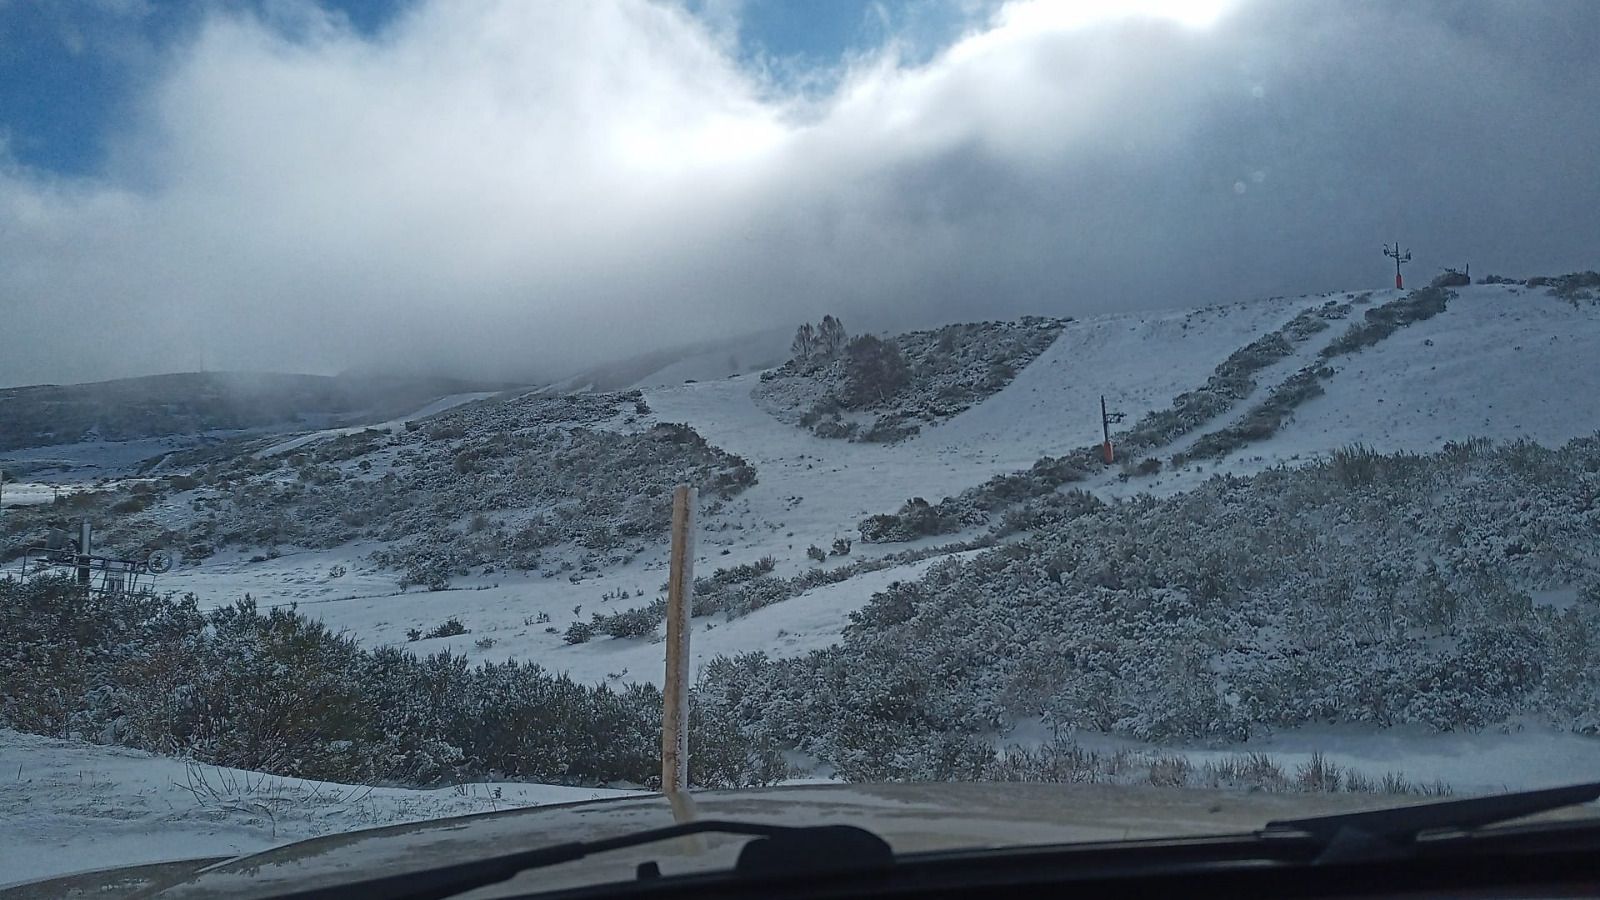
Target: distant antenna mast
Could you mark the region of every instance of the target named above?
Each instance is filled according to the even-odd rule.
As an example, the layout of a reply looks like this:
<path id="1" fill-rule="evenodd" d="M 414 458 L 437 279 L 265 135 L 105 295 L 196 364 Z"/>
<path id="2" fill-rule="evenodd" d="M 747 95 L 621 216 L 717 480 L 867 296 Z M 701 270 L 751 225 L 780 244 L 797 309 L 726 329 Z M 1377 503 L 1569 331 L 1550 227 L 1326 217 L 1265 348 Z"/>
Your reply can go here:
<path id="1" fill-rule="evenodd" d="M 1383 249 L 1384 255 L 1395 260 L 1396 273 L 1395 280 L 1397 290 L 1403 290 L 1403 280 L 1401 272 L 1401 264 L 1411 260 L 1411 253 L 1408 247 L 1402 255 L 1399 244 L 1397 240 L 1392 250 L 1386 243 Z"/>

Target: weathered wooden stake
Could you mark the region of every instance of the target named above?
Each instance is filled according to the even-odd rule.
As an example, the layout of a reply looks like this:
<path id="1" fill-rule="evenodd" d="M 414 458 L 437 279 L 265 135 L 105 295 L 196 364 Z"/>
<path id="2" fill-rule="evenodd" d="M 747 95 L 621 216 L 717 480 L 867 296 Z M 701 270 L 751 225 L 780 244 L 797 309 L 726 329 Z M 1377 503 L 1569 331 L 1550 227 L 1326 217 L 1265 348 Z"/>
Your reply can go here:
<path id="1" fill-rule="evenodd" d="M 669 794 L 685 789 L 688 783 L 688 753 L 690 617 L 693 590 L 694 512 L 697 501 L 697 490 L 687 485 L 679 485 L 674 492 L 666 635 L 666 662 L 662 751 L 662 791 Z"/>
<path id="2" fill-rule="evenodd" d="M 86 517 L 80 525 L 79 554 L 78 556 L 77 583 L 87 586 L 91 580 L 90 557 L 92 550 L 92 526 Z"/>

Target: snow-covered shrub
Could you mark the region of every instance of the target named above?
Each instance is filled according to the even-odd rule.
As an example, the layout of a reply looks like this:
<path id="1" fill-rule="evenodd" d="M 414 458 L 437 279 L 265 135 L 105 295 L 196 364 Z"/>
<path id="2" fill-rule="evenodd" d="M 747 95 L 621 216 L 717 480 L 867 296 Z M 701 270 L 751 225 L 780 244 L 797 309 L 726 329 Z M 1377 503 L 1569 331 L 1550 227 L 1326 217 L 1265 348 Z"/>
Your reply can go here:
<path id="1" fill-rule="evenodd" d="M 1173 466 L 1181 466 L 1195 459 L 1221 458 L 1249 444 L 1270 437 L 1288 420 L 1299 405 L 1325 393 L 1318 380 L 1332 375 L 1332 369 L 1314 366 L 1301 369 L 1276 386 L 1262 402 L 1253 407 L 1237 422 L 1202 435 L 1186 451 L 1173 455 Z"/>
<path id="2" fill-rule="evenodd" d="M 843 405 L 852 409 L 862 409 L 885 404 L 908 384 L 911 374 L 905 359 L 896 345 L 871 335 L 860 335 L 850 340 L 844 349 L 844 366 Z"/>
<path id="3" fill-rule="evenodd" d="M 468 629 L 455 616 L 451 616 L 444 622 L 425 632 L 424 639 L 428 639 L 455 636 L 469 633 Z"/>
<path id="4" fill-rule="evenodd" d="M 1318 354 L 1324 359 L 1357 352 L 1386 338 L 1399 328 L 1444 312 L 1449 300 L 1455 296 L 1454 292 L 1442 287 L 1429 287 L 1412 291 L 1404 297 L 1365 310 L 1363 322 L 1355 325 L 1322 349 Z"/>
<path id="5" fill-rule="evenodd" d="M 1132 753 L 1125 749 L 1105 753 L 1084 748 L 1071 739 L 1057 737 L 1035 748 L 1014 745 L 1004 748 L 984 770 L 982 780 L 1000 782 L 1048 783 L 1107 783 L 1117 781 L 1132 768 Z"/>
<path id="6" fill-rule="evenodd" d="M 863 540 L 869 543 L 909 541 L 932 535 L 953 533 L 988 523 L 992 512 L 1008 511 L 996 529 L 999 534 L 1013 533 L 1022 523 L 1036 518 L 1054 521 L 1082 503 L 1088 495 L 1078 490 L 1060 494 L 1059 487 L 1087 478 L 1087 466 L 1098 465 L 1098 448 L 1087 448 L 1078 455 L 1040 458 L 1028 471 L 994 476 L 982 484 L 932 505 L 922 498 L 913 498 L 894 513 L 869 517 L 858 524 Z"/>
<path id="7" fill-rule="evenodd" d="M 782 420 L 794 422 L 823 437 L 888 443 L 917 435 L 921 423 L 935 423 L 951 417 L 1004 388 L 1024 368 L 1048 348 L 1069 320 L 1027 317 L 1017 321 L 973 323 L 903 334 L 887 340 L 871 336 L 858 336 L 833 355 L 819 350 L 799 354 L 783 366 L 765 373 L 753 394 L 761 405 Z M 851 414 L 872 415 L 859 421 L 845 417 Z"/>
<path id="8" fill-rule="evenodd" d="M 858 777 L 931 777 L 963 771 L 967 743 L 1023 720 L 1117 732 L 1145 739 L 1246 739 L 1262 727 L 1341 722 L 1472 730 L 1529 714 L 1590 734 L 1600 725 L 1600 608 L 1583 591 L 1600 580 L 1600 436 L 1551 450 L 1527 442 L 1492 448 L 1479 441 L 1454 445 L 1434 455 L 1382 455 L 1353 479 L 1338 461 L 1210 480 L 1191 492 L 1163 498 L 1137 497 L 1111 507 L 1089 502 L 984 555 L 936 564 L 921 579 L 882 590 L 854 615 L 840 645 L 799 658 L 744 665 L 740 719 L 750 728 Z M 1572 587 L 1578 599 L 1561 607 L 1532 602 L 1529 591 Z"/>
<path id="9" fill-rule="evenodd" d="M 1335 478 L 1347 488 L 1371 483 L 1375 480 L 1381 454 L 1371 448 L 1359 443 L 1355 443 L 1343 448 L 1334 449 L 1330 459 L 1330 469 Z"/>
<path id="10" fill-rule="evenodd" d="M 258 610 L 248 601 L 201 614 L 195 598 L 103 597 L 82 591 L 65 579 L 0 580 L 0 624 L 8 638 L 0 647 L 0 725 L 30 732 L 112 743 L 289 776 L 352 782 L 386 781 L 422 785 L 463 778 L 518 777 L 560 782 L 622 780 L 649 784 L 659 770 L 660 693 L 652 686 L 587 687 L 520 662 L 470 667 L 465 658 L 447 653 L 419 657 L 395 648 L 366 649 L 289 609 Z M 719 755 L 691 760 L 691 781 L 709 785 L 748 783 L 750 762 L 762 755 L 729 720 L 703 709 L 691 716 L 693 746 L 719 746 Z"/>
<path id="11" fill-rule="evenodd" d="M 1330 301 L 1323 305 L 1306 309 L 1281 328 L 1265 334 L 1233 353 L 1216 367 L 1204 386 L 1178 395 L 1168 408 L 1150 412 L 1129 429 L 1115 436 L 1116 445 L 1128 454 L 1144 453 L 1164 446 L 1196 429 L 1252 393 L 1256 388 L 1255 374 L 1292 354 L 1296 345 L 1328 327 L 1327 320 L 1345 318 L 1351 306 Z"/>
<path id="12" fill-rule="evenodd" d="M 960 500 L 948 499 L 935 506 L 920 497 L 909 499 L 895 514 L 872 516 L 860 523 L 859 528 L 863 540 L 869 543 L 907 541 L 927 536 L 950 533 L 959 530 L 964 523 Z"/>
<path id="13" fill-rule="evenodd" d="M 850 439 L 855 437 L 859 429 L 859 424 L 855 422 L 844 422 L 836 417 L 817 422 L 812 432 L 819 437 L 830 439 Z"/>
<path id="14" fill-rule="evenodd" d="M 1594 298 L 1592 291 L 1600 288 L 1600 272 L 1587 271 L 1571 273 L 1561 276 L 1544 276 L 1529 278 L 1526 283 L 1529 287 L 1548 287 L 1550 294 L 1568 301 L 1589 300 Z"/>
<path id="15" fill-rule="evenodd" d="M 593 614 L 591 633 L 598 632 L 616 638 L 634 638 L 654 635 L 657 626 L 665 620 L 667 604 L 663 597 L 644 607 L 607 614 Z"/>
<path id="16" fill-rule="evenodd" d="M 636 431 L 595 427 L 612 422 L 643 395 L 629 393 L 562 396 L 531 395 L 453 410 L 429 420 L 426 428 L 395 434 L 363 432 L 312 445 L 293 455 L 257 455 L 271 440 L 237 443 L 207 466 L 208 487 L 199 488 L 209 510 L 172 534 L 164 534 L 162 503 L 175 488 L 165 485 L 136 494 L 129 488 L 64 498 L 62 505 L 8 510 L 2 558 L 42 542 L 50 526 L 83 513 L 112 523 L 97 532 L 97 545 L 113 553 L 148 554 L 153 534 L 163 535 L 161 546 L 184 547 L 187 558 L 201 558 L 221 546 L 328 548 L 363 539 L 391 542 L 372 558 L 381 566 L 402 572 L 402 581 L 441 590 L 455 573 L 493 563 L 534 569 L 540 548 L 569 543 L 616 554 L 645 540 L 663 540 L 670 523 L 670 491 L 679 481 L 693 484 L 708 496 L 729 498 L 756 483 L 756 471 L 743 459 L 712 446 L 687 425 L 662 423 Z M 120 502 L 130 513 L 112 516 L 107 511 Z M 356 464 L 375 461 L 366 473 Z"/>
<path id="17" fill-rule="evenodd" d="M 829 569 L 815 568 L 788 579 L 770 576 L 776 561 L 767 556 L 755 563 L 717 570 L 711 577 L 696 579 L 691 615 L 702 616 L 722 612 L 729 621 L 767 606 L 793 598 L 822 585 L 837 584 L 859 575 L 929 558 L 994 545 L 994 536 L 984 536 L 973 540 L 911 550 L 856 561 Z M 575 624 L 579 640 L 567 639 L 574 643 L 588 640 L 597 632 L 617 637 L 641 636 L 666 619 L 666 600 L 659 598 L 644 606 L 612 614 L 594 614 L 590 623 Z M 827 553 L 814 545 L 812 558 L 820 562 L 827 560 Z"/>

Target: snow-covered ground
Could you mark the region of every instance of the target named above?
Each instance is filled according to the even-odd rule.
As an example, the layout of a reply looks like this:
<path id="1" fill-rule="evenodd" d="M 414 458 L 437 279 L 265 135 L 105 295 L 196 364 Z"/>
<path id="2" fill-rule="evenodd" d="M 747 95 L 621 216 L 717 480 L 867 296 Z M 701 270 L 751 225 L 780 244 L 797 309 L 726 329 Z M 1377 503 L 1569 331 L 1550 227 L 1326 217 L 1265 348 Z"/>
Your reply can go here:
<path id="1" fill-rule="evenodd" d="M 1202 383 L 1227 355 L 1313 306 L 1352 294 L 1255 301 L 1203 310 L 1102 316 L 1071 322 L 1057 341 L 1000 393 L 908 441 L 888 446 L 827 440 L 773 418 L 751 399 L 757 375 L 682 383 L 694 366 L 663 369 L 641 386 L 656 421 L 688 423 L 714 445 L 747 458 L 760 481 L 725 505 L 698 536 L 697 574 L 771 555 L 781 577 L 809 568 L 806 547 L 857 538 L 856 522 L 920 496 L 931 502 L 1052 455 L 1100 441 L 1099 396 L 1132 421 Z M 1512 285 L 1462 287 L 1444 314 L 1401 328 L 1379 344 L 1331 362 L 1336 372 L 1276 435 L 1229 457 L 1126 482 L 1113 469 L 1082 486 L 1108 497 L 1183 490 L 1218 472 L 1247 473 L 1310 460 L 1357 441 L 1382 451 L 1436 449 L 1446 441 L 1478 436 L 1558 444 L 1600 429 L 1600 311 Z M 355 544 L 331 550 L 286 552 L 265 562 L 226 552 L 160 579 L 160 588 L 194 592 L 208 605 L 234 602 L 248 593 L 263 605 L 290 604 L 369 644 L 408 645 L 423 653 L 447 648 L 476 660 L 526 659 L 584 682 L 660 681 L 663 645 L 647 638 L 568 645 L 561 636 L 572 621 L 645 604 L 666 580 L 664 545 L 581 581 L 514 572 L 455 579 L 452 591 L 400 591 L 393 571 L 380 571 L 367 560 L 375 545 Z M 130 860 L 147 858 L 152 821 L 193 830 L 195 848 L 245 849 L 325 830 L 484 807 L 476 799 L 446 792 L 375 792 L 357 804 L 306 801 L 265 827 L 246 812 L 205 806 L 185 784 L 185 764 L 112 750 L 69 747 L 11 735 L 0 748 L 0 782 L 7 782 L 5 821 L 27 823 L 30 842 L 0 848 L 0 880 L 53 862 L 37 850 L 93 840 Z M 1508 734 L 1438 735 L 1399 730 L 1290 730 L 1247 746 L 1179 748 L 1196 761 L 1240 751 L 1266 750 L 1292 766 L 1319 750 L 1372 776 L 1398 770 L 1414 781 L 1444 780 L 1462 793 L 1600 778 L 1600 742 L 1530 727 Z M 760 650 L 779 657 L 829 645 L 872 593 L 897 580 L 915 579 L 938 559 L 926 559 L 824 586 L 729 622 L 718 615 L 695 621 L 692 644 L 696 666 L 718 654 Z M 1201 430 L 1226 426 L 1373 307 L 1399 295 L 1377 290 L 1365 304 L 1257 375 L 1257 392 Z M 461 636 L 408 642 L 407 630 L 433 627 L 454 616 L 471 631 Z M 855 542 L 851 556 L 827 560 L 830 567 L 907 548 Z M 517 803 L 571 797 L 518 785 Z M 344 430 L 296 436 L 266 452 L 283 452 Z M 92 466 L 113 462 L 107 448 L 88 448 Z M 1198 432 L 1160 450 L 1163 459 L 1186 446 Z M 727 360 L 692 360 L 720 371 Z M 19 489 L 19 497 L 36 497 L 42 487 Z M 485 395 L 464 395 L 441 403 L 469 402 Z M 1038 740 L 1024 728 L 1013 740 Z"/>
<path id="2" fill-rule="evenodd" d="M 18 481 L 5 483 L 0 491 L 0 507 L 11 507 L 51 503 L 60 492 L 57 486 L 41 482 Z"/>
<path id="3" fill-rule="evenodd" d="M 315 782 L 198 764 L 126 749 L 44 738 L 0 729 L 0 817 L 6 836 L 0 843 L 0 885 L 90 869 L 199 857 L 238 855 L 320 835 L 418 820 L 521 807 L 625 796 L 628 791 L 519 783 L 467 784 L 433 790 L 406 790 Z"/>
<path id="4" fill-rule="evenodd" d="M 1293 427 L 1260 446 L 1257 453 L 1275 461 L 1361 441 L 1384 451 L 1430 451 L 1469 435 L 1505 441 L 1523 438 L 1553 446 L 1600 429 L 1600 314 L 1590 302 L 1577 308 L 1539 291 L 1502 284 L 1462 288 L 1445 313 L 1406 327 L 1375 346 L 1335 364 L 1338 375 L 1325 383 L 1327 394 L 1303 405 Z"/>
<path id="5" fill-rule="evenodd" d="M 855 526 L 864 516 L 891 511 L 912 496 L 935 502 L 998 474 L 1024 469 L 1039 457 L 1098 442 L 1100 394 L 1130 422 L 1202 383 L 1226 355 L 1311 307 L 1354 294 L 1257 301 L 1199 310 L 1099 316 L 1069 323 L 1058 340 L 1000 393 L 911 440 L 889 446 L 827 440 L 776 420 L 750 398 L 756 375 L 644 389 L 657 421 L 687 422 L 719 448 L 745 456 L 758 470 L 759 483 L 738 496 L 699 534 L 697 574 L 772 555 L 782 577 L 807 569 L 806 548 L 856 538 Z M 1337 358 L 1324 395 L 1306 402 L 1279 433 L 1230 457 L 1126 482 L 1109 470 L 1085 486 L 1107 497 L 1182 490 L 1219 471 L 1241 473 L 1308 460 L 1358 440 L 1380 450 L 1428 450 L 1466 437 L 1529 438 L 1553 445 L 1596 430 L 1600 414 L 1600 315 L 1592 304 L 1578 309 L 1538 290 L 1496 285 L 1462 288 L 1445 313 L 1406 327 L 1361 353 Z M 299 604 L 304 611 L 372 643 L 405 643 L 408 628 L 426 630 L 455 615 L 472 631 L 467 636 L 418 642 L 417 650 L 452 649 L 480 659 L 522 658 L 591 682 L 626 671 L 626 679 L 653 678 L 660 645 L 603 638 L 574 647 L 560 639 L 569 622 L 646 603 L 665 581 L 666 547 L 651 547 L 628 563 L 575 582 L 514 572 L 455 579 L 452 591 L 399 591 L 395 572 L 379 570 L 366 559 L 376 545 L 353 544 L 327 551 L 285 550 L 280 558 L 251 561 L 253 554 L 223 553 L 160 579 L 160 588 L 194 593 L 211 606 L 251 596 L 264 605 Z M 892 580 L 915 577 L 932 562 L 927 561 L 850 579 L 725 624 L 717 616 L 696 624 L 700 645 L 717 651 L 805 649 L 829 640 L 872 592 Z M 1241 416 L 1269 387 L 1305 364 L 1368 309 L 1399 296 L 1396 291 L 1376 291 L 1349 316 L 1298 347 L 1293 355 L 1258 373 L 1258 392 L 1207 426 L 1208 431 Z M 907 545 L 869 545 L 856 540 L 850 558 L 828 560 L 828 566 L 905 549 Z M 413 414 L 410 419 L 485 396 L 459 394 Z M 300 435 L 272 450 L 339 432 Z M 1193 434 L 1163 450 L 1163 456 L 1186 447 Z M 44 488 L 29 486 L 17 495 L 34 500 Z"/>
<path id="6" fill-rule="evenodd" d="M 1511 285 L 1483 285 L 1461 288 L 1444 313 L 1399 329 L 1392 336 L 1354 355 L 1334 359 L 1335 376 L 1322 382 L 1325 393 L 1304 403 L 1281 432 L 1216 465 L 1204 464 L 1154 479 L 1158 490 L 1180 490 L 1218 470 L 1246 475 L 1270 467 L 1324 457 L 1333 450 L 1359 442 L 1382 452 L 1432 452 L 1449 442 L 1478 436 L 1506 442 L 1525 438 L 1552 447 L 1600 429 L 1600 312 L 1592 303 L 1575 307 L 1537 290 Z M 1281 366 L 1262 373 L 1261 385 L 1268 386 L 1287 373 Z M 1393 298 L 1396 292 L 1374 292 L 1373 305 Z M 1346 326 L 1337 322 L 1326 338 L 1340 334 Z M 1350 321 L 1357 321 L 1363 308 L 1358 306 Z"/>

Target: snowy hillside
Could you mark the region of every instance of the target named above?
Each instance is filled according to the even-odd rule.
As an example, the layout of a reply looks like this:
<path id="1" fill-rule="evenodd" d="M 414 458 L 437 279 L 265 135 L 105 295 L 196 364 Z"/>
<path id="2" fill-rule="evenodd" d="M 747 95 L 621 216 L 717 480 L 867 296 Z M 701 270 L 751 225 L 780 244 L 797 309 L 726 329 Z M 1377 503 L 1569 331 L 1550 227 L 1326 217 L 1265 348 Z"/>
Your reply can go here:
<path id="1" fill-rule="evenodd" d="M 329 661 L 357 691 L 352 710 L 433 677 L 468 695 L 492 682 L 516 711 L 563 673 L 589 693 L 568 723 L 581 746 L 591 716 L 621 715 L 637 750 L 660 671 L 668 488 L 681 479 L 701 486 L 693 653 L 708 777 L 725 784 L 790 777 L 945 778 L 1048 776 L 1050 736 L 1069 733 L 1084 747 L 1187 753 L 1195 764 L 1177 784 L 1201 784 L 1205 756 L 1276 747 L 1295 765 L 1331 748 L 1371 778 L 1402 769 L 1421 786 L 1441 779 L 1466 792 L 1490 787 L 1495 773 L 1451 762 L 1470 733 L 1493 734 L 1497 754 L 1542 754 L 1554 762 L 1518 783 L 1600 776 L 1600 483 L 1600 303 L 1580 291 L 1505 282 L 1402 293 L 1388 290 L 1254 301 L 1203 309 L 1051 321 L 1046 338 L 1012 346 L 993 338 L 1042 331 L 1000 325 L 951 330 L 952 342 L 906 340 L 914 377 L 854 413 L 915 418 L 919 429 L 891 443 L 834 440 L 797 426 L 826 370 L 693 379 L 703 358 L 656 370 L 635 392 L 483 396 L 372 428 L 245 441 L 172 456 L 154 473 L 6 511 L 2 547 L 12 556 L 51 526 L 90 516 L 115 549 L 177 543 L 190 559 L 158 586 L 196 595 L 194 612 L 148 610 L 120 625 L 130 633 L 214 609 L 261 642 L 295 616 L 327 626 Z M 339 721 L 345 753 L 298 756 L 294 775 L 326 778 L 386 770 L 399 737 L 434 778 L 640 779 L 638 762 L 525 763 L 490 734 L 461 735 L 447 715 L 426 720 Z M 166 746 L 88 699 L 69 709 L 0 707 L 0 723 L 149 748 Z M 1114 413 L 1115 462 L 1101 459 L 1101 396 Z M 122 637 L 107 636 L 115 678 L 134 678 Z M 1021 347 L 1024 361 L 999 377 L 993 346 Z M 240 618 L 293 607 L 277 625 L 245 628 Z M 387 660 L 426 657 L 428 676 Z M 1404 732 L 1415 755 L 1394 755 L 1392 735 Z M 224 752 L 184 732 L 190 753 Z M 135 476 L 135 459 L 96 474 Z M 958 363 L 928 368 L 930 349 Z"/>
<path id="2" fill-rule="evenodd" d="M 645 389 L 636 410 L 612 404 L 601 418 L 578 413 L 569 424 L 626 437 L 661 421 L 687 423 L 712 448 L 747 461 L 756 480 L 726 502 L 708 498 L 700 544 L 703 570 L 774 557 L 778 576 L 793 577 L 814 566 L 805 551 L 851 540 L 850 557 L 827 556 L 825 570 L 904 549 L 862 543 L 859 526 L 867 517 L 898 511 L 912 497 L 931 504 L 1099 443 L 1099 396 L 1126 416 L 1117 443 L 1125 447 L 1132 427 L 1207 383 L 1230 355 L 1330 304 L 1350 310 L 1250 373 L 1253 389 L 1165 445 L 1139 448 L 1138 456 L 1166 463 L 1153 475 L 1071 461 L 1070 480 L 1048 479 L 1108 498 L 1191 489 L 1216 472 L 1247 473 L 1316 459 L 1358 441 L 1378 450 L 1435 450 L 1451 439 L 1527 437 L 1552 446 L 1592 432 L 1600 420 L 1600 373 L 1588 362 L 1600 356 L 1600 316 L 1593 305 L 1564 302 L 1543 291 L 1512 284 L 1461 287 L 1444 313 L 1410 324 L 1361 351 L 1325 360 L 1318 357 L 1365 311 L 1403 298 L 1395 291 L 1258 301 L 1194 311 L 1097 317 L 1068 323 L 1053 342 L 998 393 L 906 441 L 886 447 L 820 439 L 776 420 L 753 396 L 765 387 L 755 375 Z M 430 629 L 454 613 L 477 633 L 497 632 L 490 658 L 526 655 L 591 676 L 607 666 L 586 662 L 602 651 L 568 647 L 521 620 L 547 614 L 556 633 L 602 609 L 626 606 L 615 594 L 657 596 L 666 551 L 659 532 L 620 555 L 581 546 L 544 556 L 558 564 L 526 576 L 517 564 L 479 572 L 504 546 L 468 532 L 473 508 L 514 533 L 529 501 L 513 493 L 488 503 L 458 503 L 443 517 L 473 549 L 464 557 L 473 574 L 441 573 L 456 590 L 444 593 L 399 592 L 404 566 L 379 565 L 416 541 L 347 525 L 344 542 L 331 532 L 306 548 L 302 523 L 255 543 L 247 533 L 163 582 L 217 604 L 249 593 L 263 602 L 318 601 L 317 615 L 380 641 L 398 640 L 408 628 Z M 250 449 L 250 459 L 284 459 L 282 474 L 244 472 L 244 483 L 292 491 L 332 511 L 338 498 L 327 494 L 445 461 L 445 482 L 482 477 L 452 469 L 468 449 L 460 438 L 427 439 L 495 409 L 479 405 L 423 428 L 373 441 L 359 434 L 322 434 Z M 1207 433 L 1245 419 L 1253 403 L 1303 368 L 1324 362 L 1330 374 L 1275 432 L 1222 457 L 1170 465 Z M 219 528 L 217 503 L 178 474 L 134 505 L 149 505 L 143 517 L 168 529 Z M 137 484 L 106 493 L 102 503 L 42 509 L 33 521 L 12 514 L 6 531 L 88 511 L 118 522 L 112 507 L 137 496 Z M 945 522 L 928 533 L 976 537 L 992 515 Z M 357 609 L 386 595 L 382 626 Z M 566 574 L 605 579 L 593 588 L 573 584 Z M 346 471 L 350 475 L 325 487 L 316 481 Z M 1557 371 L 1565 391 L 1549 389 Z"/>
<path id="3" fill-rule="evenodd" d="M 896 445 L 876 446 L 819 439 L 776 420 L 752 397 L 766 388 L 755 375 L 649 388 L 598 417 L 576 412 L 564 425 L 626 440 L 657 423 L 687 423 L 712 449 L 747 461 L 755 479 L 703 521 L 703 567 L 748 562 L 771 555 L 783 576 L 807 569 L 806 548 L 853 540 L 852 560 L 891 551 L 861 544 L 858 526 L 865 517 L 894 511 L 911 497 L 936 501 L 1098 444 L 1100 396 L 1126 417 L 1117 437 L 1125 452 L 1138 424 L 1207 384 L 1232 354 L 1332 303 L 1350 310 L 1250 372 L 1250 389 L 1169 442 L 1138 448 L 1137 457 L 1162 461 L 1161 471 L 1146 475 L 1089 466 L 1069 483 L 1105 497 L 1188 489 L 1218 471 L 1242 474 L 1319 458 L 1358 441 L 1380 451 L 1437 449 L 1449 440 L 1530 438 L 1551 446 L 1592 432 L 1600 422 L 1599 317 L 1593 304 L 1562 302 L 1543 291 L 1512 284 L 1461 287 L 1445 312 L 1408 325 L 1356 353 L 1318 358 L 1365 311 L 1402 299 L 1395 291 L 1259 301 L 1185 312 L 1103 316 L 1067 323 L 1053 342 L 998 393 Z M 507 406 L 480 404 L 428 419 L 426 409 L 407 421 L 436 423 L 423 427 L 378 429 L 384 433 L 337 431 L 234 449 L 238 458 L 204 459 L 205 471 L 184 472 L 178 456 L 152 485 L 127 485 L 38 516 L 99 515 L 103 531 L 131 517 L 177 531 L 228 529 L 217 500 L 259 486 L 299 493 L 290 510 L 310 500 L 333 511 L 341 500 L 330 495 L 446 462 L 441 480 L 474 482 L 471 439 L 450 435 Z M 346 593 L 394 593 L 371 554 L 412 542 L 363 527 L 317 536 L 309 553 L 304 523 L 277 534 L 239 534 L 234 542 L 191 554 L 192 565 L 165 584 L 221 600 L 248 592 L 260 599 L 331 599 Z M 1209 432 L 1235 425 L 1277 385 L 1313 363 L 1327 367 L 1320 394 L 1298 403 L 1279 429 L 1223 456 L 1170 464 Z M 658 535 L 611 564 L 589 552 L 588 575 L 622 579 L 627 589 L 656 594 L 664 548 Z M 440 520 L 464 530 L 474 508 L 511 527 L 526 515 L 527 495 L 501 491 L 499 500 L 456 504 Z M 519 592 L 521 575 L 502 565 L 494 578 L 449 576 L 458 588 L 501 584 L 500 592 Z M 552 618 L 592 593 L 563 579 L 549 590 L 572 595 L 572 604 L 549 601 Z M 13 513 L 6 527 L 15 548 L 26 519 Z M 495 551 L 490 545 L 467 559 L 480 567 Z M 426 609 L 429 595 L 411 593 L 405 605 Z M 221 480 L 209 493 L 191 477 Z M 158 541 L 148 527 L 129 538 Z M 349 580 L 326 577 L 338 565 Z"/>
<path id="4" fill-rule="evenodd" d="M 778 419 L 809 429 L 817 436 L 889 444 L 916 435 L 924 424 L 941 423 L 1000 391 L 1054 342 L 1067 321 L 1029 317 L 1015 322 L 967 323 L 883 338 L 864 334 L 846 340 L 842 324 L 829 315 L 818 330 L 806 324 L 798 331 L 794 356 L 778 368 L 762 374 L 761 383 L 752 396 Z"/>

